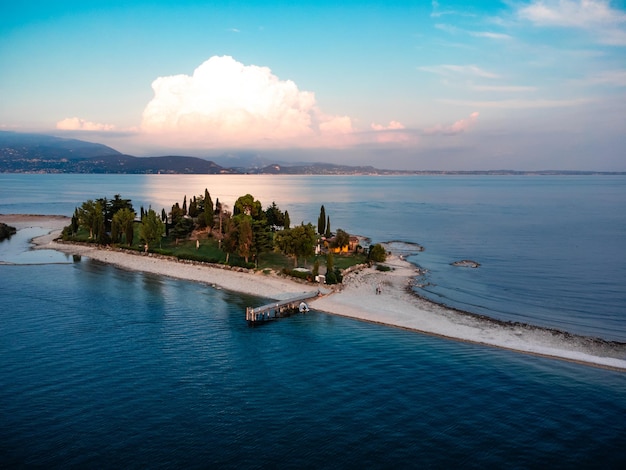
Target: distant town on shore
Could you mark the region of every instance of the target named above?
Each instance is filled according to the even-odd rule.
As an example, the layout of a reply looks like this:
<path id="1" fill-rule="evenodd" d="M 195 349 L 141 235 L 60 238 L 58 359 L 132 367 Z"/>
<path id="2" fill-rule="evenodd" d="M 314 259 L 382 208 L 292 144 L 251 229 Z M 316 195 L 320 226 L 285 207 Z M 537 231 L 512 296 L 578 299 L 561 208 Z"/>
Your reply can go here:
<path id="1" fill-rule="evenodd" d="M 74 139 L 62 138 L 44 134 L 23 133 L 4 131 L 0 131 L 0 173 L 72 173 L 87 174 L 91 173 L 112 174 L 232 174 L 309 175 L 626 175 L 626 172 L 550 170 L 525 171 L 504 169 L 492 170 L 459 171 L 443 170 L 403 170 L 381 169 L 370 166 L 355 166 L 327 163 L 289 163 L 277 162 L 271 163 L 253 156 L 244 156 L 235 160 L 234 164 L 226 164 L 227 157 L 210 160 L 197 157 L 177 155 L 146 157 L 138 157 L 125 154 L 105 145 Z"/>

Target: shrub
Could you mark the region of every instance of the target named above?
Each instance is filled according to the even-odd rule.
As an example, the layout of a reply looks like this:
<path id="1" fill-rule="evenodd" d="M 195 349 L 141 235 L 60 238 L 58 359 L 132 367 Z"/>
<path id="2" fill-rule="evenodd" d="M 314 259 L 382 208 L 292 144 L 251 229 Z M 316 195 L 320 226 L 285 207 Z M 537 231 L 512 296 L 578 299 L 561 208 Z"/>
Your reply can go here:
<path id="1" fill-rule="evenodd" d="M 327 272 L 326 274 L 325 281 L 326 279 L 326 284 L 337 284 L 337 277 L 334 270 L 329 272 Z"/>
<path id="2" fill-rule="evenodd" d="M 181 259 L 201 262 L 214 263 L 218 263 L 219 261 L 218 259 L 209 257 L 193 253 L 181 253 L 176 255 L 178 259 Z"/>
<path id="3" fill-rule="evenodd" d="M 290 270 L 286 268 L 283 268 L 282 272 L 286 275 L 300 279 L 306 280 L 310 280 L 311 274 L 310 272 L 306 271 L 302 271 Z"/>
<path id="4" fill-rule="evenodd" d="M 368 258 L 374 262 L 384 262 L 386 259 L 386 252 L 383 246 L 379 243 L 372 246 L 370 246 Z"/>

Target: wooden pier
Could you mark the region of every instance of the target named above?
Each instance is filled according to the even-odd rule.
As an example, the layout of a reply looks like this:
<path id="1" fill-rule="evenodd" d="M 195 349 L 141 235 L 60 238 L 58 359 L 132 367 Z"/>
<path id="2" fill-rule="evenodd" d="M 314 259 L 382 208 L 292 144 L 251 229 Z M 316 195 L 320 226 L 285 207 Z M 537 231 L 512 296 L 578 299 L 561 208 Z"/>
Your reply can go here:
<path id="1" fill-rule="evenodd" d="M 303 302 L 306 309 L 303 311 L 308 311 L 308 307 L 305 302 L 320 295 L 320 290 L 307 293 L 303 293 L 285 300 L 278 300 L 255 308 L 251 307 L 246 307 L 246 319 L 249 325 L 254 325 L 284 317 L 300 312 Z"/>

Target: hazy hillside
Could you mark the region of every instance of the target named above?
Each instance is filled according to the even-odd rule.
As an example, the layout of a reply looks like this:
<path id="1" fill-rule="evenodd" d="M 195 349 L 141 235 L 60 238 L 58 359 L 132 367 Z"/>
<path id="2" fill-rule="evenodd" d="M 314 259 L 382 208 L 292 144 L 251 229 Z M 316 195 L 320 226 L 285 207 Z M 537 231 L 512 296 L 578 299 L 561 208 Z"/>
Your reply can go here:
<path id="1" fill-rule="evenodd" d="M 0 158 L 4 160 L 29 159 L 60 160 L 64 159 L 71 160 L 88 158 L 107 155 L 120 155 L 118 151 L 110 147 L 101 144 L 88 142 L 75 139 L 67 139 L 41 134 L 20 133 L 0 131 Z"/>
<path id="2" fill-rule="evenodd" d="M 379 169 L 371 166 L 352 166 L 327 163 L 276 163 L 268 165 L 265 159 L 252 153 L 230 154 L 219 158 L 225 167 L 207 159 L 185 156 L 137 157 L 123 154 L 112 148 L 101 144 L 40 134 L 0 131 L 0 173 L 124 173 L 147 174 L 163 173 L 176 174 L 248 174 L 323 175 L 390 175 L 413 174 L 450 175 L 456 174 L 469 175 L 540 175 L 619 174 L 626 174 L 625 172 L 568 171 L 556 170 L 523 171 L 507 170 L 448 171 L 430 170 L 419 170 L 411 171 Z"/>

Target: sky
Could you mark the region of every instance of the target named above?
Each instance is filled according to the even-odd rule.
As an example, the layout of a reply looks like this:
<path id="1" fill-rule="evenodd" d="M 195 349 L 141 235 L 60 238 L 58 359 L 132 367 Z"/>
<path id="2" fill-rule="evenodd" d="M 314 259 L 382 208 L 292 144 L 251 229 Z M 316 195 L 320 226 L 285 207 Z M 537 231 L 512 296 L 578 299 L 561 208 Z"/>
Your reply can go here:
<path id="1" fill-rule="evenodd" d="M 267 160 L 285 162 L 323 162 L 415 170 L 486 170 L 493 169 L 626 171 L 626 0 L 412 1 L 216 1 L 24 0 L 0 5 L 0 130 L 43 133 L 107 144 L 119 151 L 137 156 L 192 155 L 210 159 L 219 156 L 258 155 Z"/>

